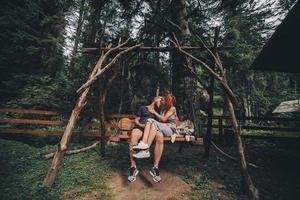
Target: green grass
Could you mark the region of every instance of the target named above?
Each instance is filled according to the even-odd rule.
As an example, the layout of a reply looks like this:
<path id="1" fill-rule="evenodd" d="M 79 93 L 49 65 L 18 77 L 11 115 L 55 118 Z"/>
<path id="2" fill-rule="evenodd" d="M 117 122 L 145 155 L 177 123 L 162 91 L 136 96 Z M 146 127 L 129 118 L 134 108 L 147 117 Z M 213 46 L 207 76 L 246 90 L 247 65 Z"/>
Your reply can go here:
<path id="1" fill-rule="evenodd" d="M 4 139 L 0 139 L 0 199 L 10 200 L 11 199 L 52 199 L 75 199 L 92 193 L 96 191 L 96 199 L 112 199 L 110 192 L 105 184 L 105 180 L 115 172 L 126 173 L 129 164 L 128 153 L 128 145 L 119 143 L 107 145 L 105 158 L 100 157 L 95 151 L 90 151 L 70 156 L 65 156 L 62 164 L 59 169 L 55 183 L 51 189 L 42 187 L 42 182 L 50 165 L 51 160 L 46 161 L 42 158 L 45 154 L 54 151 L 57 145 L 52 145 L 44 146 L 39 148 L 38 139 L 31 142 L 27 141 L 28 144 L 18 141 Z M 241 187 L 239 167 L 238 163 L 229 160 L 212 150 L 211 155 L 209 159 L 203 158 L 203 147 L 186 145 L 181 153 L 177 153 L 180 143 L 166 144 L 161 161 L 160 168 L 171 171 L 181 176 L 184 181 L 190 185 L 191 191 L 186 194 L 190 199 L 213 200 L 220 200 L 247 199 Z M 297 188 L 299 184 L 299 175 L 298 170 L 300 165 L 299 154 L 299 143 L 296 141 L 287 143 L 281 142 L 273 142 L 257 140 L 244 140 L 247 159 L 262 167 L 256 170 L 250 168 L 249 171 L 254 181 L 261 191 L 261 196 L 265 199 L 275 199 L 279 196 L 283 199 L 291 199 L 299 194 Z M 152 159 L 144 159 L 138 162 L 139 169 L 148 169 L 152 164 Z M 235 147 L 222 147 L 224 151 L 234 156 L 237 156 Z M 84 145 L 77 142 L 72 144 L 72 149 L 79 148 Z M 42 144 L 44 142 L 43 138 L 39 138 Z M 170 197 L 170 199 L 180 199 L 177 197 Z M 284 181 L 285 185 L 281 185 Z"/>
<path id="2" fill-rule="evenodd" d="M 54 151 L 57 145 L 50 145 L 39 148 L 20 142 L 9 140 L 0 139 L 0 162 L 1 166 L 0 173 L 0 199 L 73 199 L 84 195 L 93 191 L 97 191 L 97 199 L 112 199 L 111 195 L 105 183 L 105 179 L 113 172 L 118 171 L 126 171 L 129 163 L 128 156 L 128 146 L 123 144 L 112 144 L 107 146 L 106 157 L 102 158 L 94 151 L 87 152 L 70 156 L 65 156 L 62 164 L 59 169 L 54 185 L 51 189 L 45 188 L 41 185 L 52 160 L 46 161 L 42 158 L 45 154 Z M 205 199 L 209 200 L 222 199 L 226 200 L 231 199 L 232 195 L 220 197 L 216 193 L 214 188 L 211 183 L 215 179 L 210 172 L 199 174 L 198 171 L 206 170 L 215 166 L 214 169 L 220 167 L 224 161 L 219 157 L 207 160 L 201 158 L 198 153 L 199 147 L 196 153 L 191 151 L 189 146 L 184 149 L 184 153 L 178 155 L 176 152 L 179 146 L 178 143 L 174 145 L 166 145 L 163 157 L 162 156 L 161 167 L 165 169 L 175 170 L 193 189 L 188 195 L 191 199 Z M 153 159 L 144 159 L 139 162 L 139 168 L 151 166 Z M 72 149 L 81 147 L 82 145 L 72 143 Z M 175 196 L 169 199 L 176 199 Z M 201 169 L 196 167 L 201 165 Z"/>
<path id="3" fill-rule="evenodd" d="M 92 151 L 71 156 L 66 156 L 59 170 L 55 183 L 51 189 L 45 188 L 42 186 L 42 182 L 50 165 L 51 160 L 46 161 L 41 158 L 47 153 L 55 150 L 56 146 L 46 146 L 42 148 L 37 148 L 18 142 L 0 139 L 0 167 L 0 199 L 59 199 L 63 197 L 72 199 L 77 196 L 81 196 L 90 191 L 95 189 L 103 191 L 99 193 L 99 199 L 110 199 L 110 196 L 104 183 L 105 178 L 109 175 L 108 165 L 99 159 L 96 152 Z"/>

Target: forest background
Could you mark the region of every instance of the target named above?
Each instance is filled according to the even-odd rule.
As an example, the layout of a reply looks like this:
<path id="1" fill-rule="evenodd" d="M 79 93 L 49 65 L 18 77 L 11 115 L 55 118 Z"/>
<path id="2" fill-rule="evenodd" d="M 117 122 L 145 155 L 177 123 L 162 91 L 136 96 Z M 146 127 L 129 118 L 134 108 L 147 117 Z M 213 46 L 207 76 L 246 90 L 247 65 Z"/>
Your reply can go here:
<path id="1" fill-rule="evenodd" d="M 220 38 L 217 45 L 224 47 L 220 51 L 220 55 L 225 67 L 229 82 L 240 102 L 237 112 L 239 116 L 270 116 L 275 107 L 283 101 L 300 99 L 300 77 L 294 74 L 265 72 L 248 70 L 252 63 L 266 42 L 296 1 L 288 0 L 260 1 L 256 0 L 225 1 L 219 0 L 182 0 L 178 1 L 146 0 L 57 0 L 50 1 L 42 0 L 35 1 L 23 0 L 1 2 L 0 13 L 0 24 L 2 31 L 0 35 L 0 107 L 31 108 L 57 110 L 66 114 L 70 113 L 78 97 L 76 90 L 85 82 L 97 59 L 97 54 L 83 54 L 81 50 L 85 47 L 99 47 L 99 33 L 104 30 L 104 43 L 117 42 L 119 37 L 125 38 L 132 37 L 131 44 L 142 43 L 146 46 L 170 46 L 169 37 L 179 28 L 175 25 L 187 25 L 189 30 L 188 38 L 190 46 L 201 46 L 200 37 L 204 42 L 214 37 L 214 27 L 220 27 Z M 124 56 L 116 65 L 121 66 L 121 70 L 109 91 L 105 111 L 109 113 L 135 113 L 139 105 L 146 104 L 157 94 L 172 92 L 178 99 L 179 108 L 189 99 L 189 95 L 196 91 L 202 95 L 197 96 L 200 109 L 205 113 L 207 108 L 208 100 L 208 93 L 199 85 L 188 86 L 189 82 L 179 80 L 192 79 L 192 76 L 176 68 L 176 57 L 173 53 L 157 52 L 134 52 Z M 110 70 L 93 86 L 84 112 L 99 112 L 99 91 L 105 84 L 114 70 Z M 214 114 L 226 114 L 221 86 L 216 83 L 214 101 Z M 194 65 L 196 72 L 208 85 L 211 79 L 200 66 Z M 205 61 L 210 62 L 210 57 L 203 51 L 192 52 Z M 184 16 L 177 11 L 179 6 L 183 6 L 186 12 Z M 183 118 L 189 112 L 188 108 L 181 108 Z M 298 112 L 284 115 L 299 116 Z"/>

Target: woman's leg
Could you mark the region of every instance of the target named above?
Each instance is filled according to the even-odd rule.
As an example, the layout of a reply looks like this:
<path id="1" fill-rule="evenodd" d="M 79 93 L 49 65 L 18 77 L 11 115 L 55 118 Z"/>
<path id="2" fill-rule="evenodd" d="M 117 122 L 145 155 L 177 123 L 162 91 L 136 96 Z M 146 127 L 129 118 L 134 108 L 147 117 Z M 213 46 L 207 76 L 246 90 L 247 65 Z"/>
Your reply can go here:
<path id="1" fill-rule="evenodd" d="M 157 129 L 155 125 L 152 123 L 150 127 L 150 130 L 147 142 L 146 143 L 147 145 L 148 143 L 149 149 L 157 133 Z"/>
<path id="2" fill-rule="evenodd" d="M 145 126 L 145 127 L 142 140 L 146 145 L 147 143 L 147 141 L 150 133 L 151 123 L 149 122 L 147 122 Z"/>

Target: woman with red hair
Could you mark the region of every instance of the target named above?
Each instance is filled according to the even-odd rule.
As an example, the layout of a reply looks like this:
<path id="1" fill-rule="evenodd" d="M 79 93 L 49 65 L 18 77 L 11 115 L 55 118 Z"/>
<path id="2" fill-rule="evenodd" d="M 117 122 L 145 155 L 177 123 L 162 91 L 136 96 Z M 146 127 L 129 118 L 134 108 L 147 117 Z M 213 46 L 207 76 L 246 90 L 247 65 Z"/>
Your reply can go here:
<path id="1" fill-rule="evenodd" d="M 157 113 L 154 109 L 150 110 L 150 112 L 156 116 L 159 120 L 160 122 L 167 123 L 174 123 L 176 119 L 177 120 L 178 120 L 177 115 L 175 104 L 176 104 L 176 100 L 175 96 L 169 93 L 166 93 L 164 96 L 164 102 L 163 100 L 164 109 L 161 115 Z M 167 135 L 169 135 L 168 133 Z"/>
<path id="2" fill-rule="evenodd" d="M 162 103 L 164 106 L 164 108 L 161 114 L 157 113 L 154 109 L 149 109 L 149 112 L 153 114 L 158 120 L 148 118 L 147 121 L 146 127 L 149 126 L 149 127 L 154 126 L 156 130 L 157 131 L 149 131 L 150 129 L 145 128 L 143 139 L 139 144 L 133 147 L 133 149 L 141 149 L 146 151 L 141 151 L 136 154 L 133 155 L 134 157 L 139 158 L 146 158 L 150 156 L 149 149 L 152 142 L 152 141 L 147 140 L 151 138 L 153 141 L 154 135 L 155 137 L 156 132 L 160 132 L 166 136 L 171 136 L 171 141 L 174 142 L 176 138 L 176 134 L 173 130 L 176 126 L 176 122 L 178 119 L 175 105 L 176 103 L 176 99 L 172 94 L 168 93 L 163 96 Z"/>

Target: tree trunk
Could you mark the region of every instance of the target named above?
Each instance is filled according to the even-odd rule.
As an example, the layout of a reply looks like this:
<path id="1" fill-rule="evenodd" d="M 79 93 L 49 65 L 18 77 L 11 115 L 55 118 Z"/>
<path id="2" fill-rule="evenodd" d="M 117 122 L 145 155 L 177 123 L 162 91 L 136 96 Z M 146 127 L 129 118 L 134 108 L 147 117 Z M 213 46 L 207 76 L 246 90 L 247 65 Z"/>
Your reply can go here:
<path id="1" fill-rule="evenodd" d="M 214 92 L 215 78 L 213 74 L 210 74 L 210 84 L 208 94 L 209 92 L 209 99 L 207 113 L 208 117 L 207 118 L 207 128 L 205 140 L 205 151 L 204 156 L 207 157 L 209 156 L 210 146 L 211 146 L 212 128 L 212 124 L 213 110 Z M 220 28 L 218 27 L 216 27 L 214 33 L 214 46 L 213 44 L 214 50 L 214 54 L 216 54 L 217 48 L 217 43 L 218 41 Z M 216 62 L 214 65 L 214 71 L 217 67 Z"/>
<path id="2" fill-rule="evenodd" d="M 75 74 L 75 62 L 78 49 L 78 47 L 82 30 L 82 26 L 84 21 L 84 8 L 85 0 L 81 0 L 80 6 L 79 9 L 79 16 L 76 31 L 75 39 L 73 48 L 71 56 L 70 65 L 69 72 L 70 70 L 71 78 L 73 78 Z"/>
<path id="3" fill-rule="evenodd" d="M 120 98 L 120 102 L 118 110 L 119 115 L 121 112 L 122 112 L 124 95 L 123 96 L 124 92 L 124 83 L 125 79 L 124 81 L 125 73 L 125 68 L 124 61 L 123 58 L 121 62 L 122 64 L 122 68 L 121 81 L 121 85 Z"/>
<path id="4" fill-rule="evenodd" d="M 187 70 L 185 69 L 184 65 L 189 64 L 186 60 L 185 56 L 176 51 L 171 53 L 173 65 L 172 72 L 172 89 L 173 93 L 177 99 L 177 107 L 179 115 L 182 116 L 186 113 L 188 113 L 188 108 L 184 105 L 186 104 L 185 97 L 186 99 L 186 94 L 184 90 L 185 83 L 188 76 Z M 172 10 L 172 22 L 178 26 L 174 26 L 171 32 L 174 32 L 178 38 L 182 46 L 190 46 L 190 40 L 191 34 L 189 29 L 187 20 L 185 18 L 187 15 L 186 4 L 186 0 L 177 0 L 172 2 L 171 6 Z"/>

